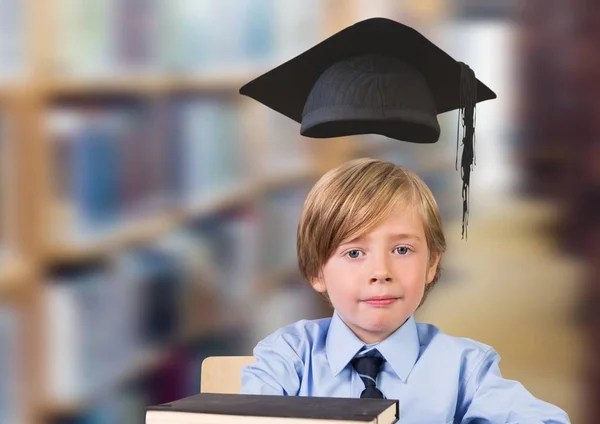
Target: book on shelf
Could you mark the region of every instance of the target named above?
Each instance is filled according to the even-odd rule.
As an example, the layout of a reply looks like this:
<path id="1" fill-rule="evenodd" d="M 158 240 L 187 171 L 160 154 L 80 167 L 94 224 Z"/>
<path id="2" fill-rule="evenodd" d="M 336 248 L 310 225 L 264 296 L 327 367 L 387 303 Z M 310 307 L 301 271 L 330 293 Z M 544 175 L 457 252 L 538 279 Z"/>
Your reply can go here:
<path id="1" fill-rule="evenodd" d="M 149 177 L 150 165 L 158 167 L 157 163 L 147 164 L 151 156 L 143 142 L 147 141 L 149 116 L 145 108 L 137 105 L 112 107 L 87 107 L 76 105 L 64 105 L 51 109 L 48 118 L 53 161 L 53 187 L 58 222 L 55 227 L 58 235 L 73 241 L 88 241 L 97 236 L 104 237 L 107 231 L 121 223 L 125 217 L 139 214 L 156 194 L 157 190 L 155 179 Z"/>
<path id="2" fill-rule="evenodd" d="M 61 223 L 55 226 L 56 236 L 75 242 L 90 242 L 139 219 L 176 207 L 191 208 L 205 204 L 215 194 L 224 193 L 249 183 L 249 162 L 241 136 L 239 111 L 232 102 L 208 97 L 199 96 L 192 98 L 178 98 L 156 103 L 137 101 L 98 105 L 62 104 L 51 109 L 48 118 L 53 157 L 53 189 L 55 194 L 56 216 Z"/>
<path id="3" fill-rule="evenodd" d="M 245 154 L 241 136 L 239 112 L 234 104 L 217 98 L 199 96 L 194 98 L 183 98 L 173 102 L 175 136 L 171 138 L 179 152 L 179 158 L 183 198 L 186 205 L 192 207 L 202 204 L 205 199 L 216 193 L 220 193 L 237 186 L 248 177 L 246 164 L 249 156 Z"/>
<path id="4" fill-rule="evenodd" d="M 159 424 L 242 423 L 316 423 L 361 423 L 388 424 L 397 422 L 399 415 L 399 404 L 397 400 L 377 399 L 337 398 L 225 394 L 202 393 L 164 404 L 147 407 L 146 424 Z"/>

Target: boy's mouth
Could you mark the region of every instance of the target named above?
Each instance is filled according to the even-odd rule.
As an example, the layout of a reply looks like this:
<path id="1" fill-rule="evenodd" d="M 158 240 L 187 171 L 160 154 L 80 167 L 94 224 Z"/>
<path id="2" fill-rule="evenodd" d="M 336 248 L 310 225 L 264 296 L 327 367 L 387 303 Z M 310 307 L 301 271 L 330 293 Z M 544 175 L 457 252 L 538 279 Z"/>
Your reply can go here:
<path id="1" fill-rule="evenodd" d="M 365 299 L 363 302 L 369 304 L 367 305 L 376 306 L 387 306 L 392 304 L 397 301 L 401 297 L 386 295 L 384 296 L 376 296 Z"/>

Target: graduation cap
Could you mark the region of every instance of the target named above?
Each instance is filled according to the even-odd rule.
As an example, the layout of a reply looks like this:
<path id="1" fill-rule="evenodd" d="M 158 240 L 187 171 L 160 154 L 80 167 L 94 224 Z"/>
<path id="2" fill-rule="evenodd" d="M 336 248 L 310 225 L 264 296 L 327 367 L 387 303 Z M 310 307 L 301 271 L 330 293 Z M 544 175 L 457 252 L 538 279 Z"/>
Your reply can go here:
<path id="1" fill-rule="evenodd" d="M 457 166 L 458 162 L 459 141 L 462 137 L 461 167 L 463 207 L 463 238 L 468 217 L 469 184 L 474 158 L 475 124 L 475 109 L 478 102 L 496 98 L 495 93 L 475 77 L 473 70 L 467 65 L 454 59 L 413 28 L 386 18 L 371 18 L 355 24 L 335 34 L 303 53 L 247 83 L 240 90 L 240 94 L 248 96 L 301 124 L 300 134 L 313 138 L 327 138 L 363 134 L 377 134 L 412 143 L 436 143 L 441 133 L 436 115 L 459 109 L 457 136 Z"/>

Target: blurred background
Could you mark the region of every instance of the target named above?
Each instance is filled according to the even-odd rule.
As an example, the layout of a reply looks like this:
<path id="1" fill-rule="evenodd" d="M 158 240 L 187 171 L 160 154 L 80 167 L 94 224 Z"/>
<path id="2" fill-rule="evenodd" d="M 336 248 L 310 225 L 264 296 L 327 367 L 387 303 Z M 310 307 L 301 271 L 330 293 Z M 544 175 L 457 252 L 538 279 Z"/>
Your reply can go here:
<path id="1" fill-rule="evenodd" d="M 0 424 L 83 423 L 143 423 L 145 405 L 169 401 L 199 392 L 201 360 L 211 355 L 251 355 L 254 344 L 277 328 L 299 319 L 327 317 L 332 311 L 298 276 L 295 247 L 296 225 L 306 193 L 321 174 L 348 159 L 365 156 L 383 158 L 412 168 L 427 182 L 441 205 L 449 247 L 440 281 L 417 316 L 456 336 L 471 337 L 494 346 L 501 356 L 504 376 L 521 381 L 534 395 L 565 408 L 574 423 L 597 423 L 600 388 L 600 321 L 598 317 L 600 246 L 600 125 L 600 12 L 585 0 L 0 0 Z M 477 105 L 476 165 L 471 184 L 471 213 L 467 241 L 461 239 L 460 173 L 455 170 L 457 111 L 441 115 L 442 136 L 436 145 L 412 145 L 376 136 L 313 140 L 299 136 L 299 125 L 237 93 L 240 86 L 354 22 L 383 15 L 414 27 L 458 60 L 468 63 L 499 98 Z"/>

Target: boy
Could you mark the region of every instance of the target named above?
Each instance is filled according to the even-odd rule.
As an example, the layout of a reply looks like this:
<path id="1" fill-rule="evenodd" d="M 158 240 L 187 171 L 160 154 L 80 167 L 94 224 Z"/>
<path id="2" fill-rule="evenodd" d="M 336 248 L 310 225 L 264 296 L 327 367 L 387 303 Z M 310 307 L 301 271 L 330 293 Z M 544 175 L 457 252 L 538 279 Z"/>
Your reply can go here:
<path id="1" fill-rule="evenodd" d="M 500 357 L 492 348 L 476 341 L 446 335 L 432 325 L 416 323 L 413 315 L 439 278 L 441 258 L 446 248 L 439 211 L 432 193 L 422 180 L 409 170 L 388 162 L 369 159 L 358 159 L 346 163 L 324 175 L 311 190 L 305 203 L 298 229 L 298 254 L 301 273 L 316 291 L 326 296 L 335 310 L 332 318 L 296 322 L 277 331 L 258 343 L 254 351 L 256 362 L 243 370 L 241 393 L 299 396 L 352 397 L 383 397 L 400 400 L 400 421 L 405 423 L 569 423 L 569 418 L 563 410 L 535 398 L 519 383 L 502 378 L 498 365 Z"/>

